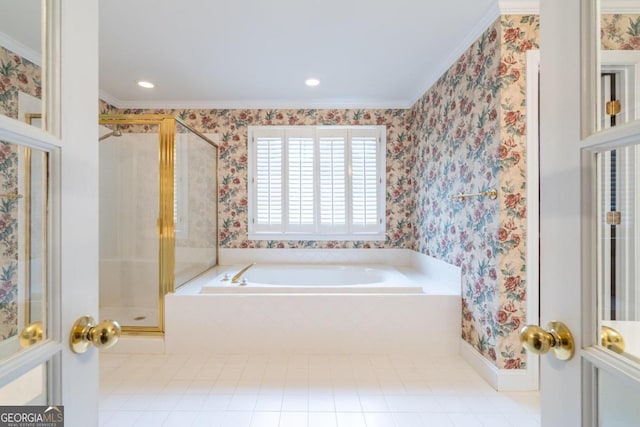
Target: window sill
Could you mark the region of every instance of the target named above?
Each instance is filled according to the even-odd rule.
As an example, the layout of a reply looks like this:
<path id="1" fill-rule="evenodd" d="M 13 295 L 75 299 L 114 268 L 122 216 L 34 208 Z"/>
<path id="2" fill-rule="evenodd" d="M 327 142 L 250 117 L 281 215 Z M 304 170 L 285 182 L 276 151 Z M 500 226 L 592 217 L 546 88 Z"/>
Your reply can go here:
<path id="1" fill-rule="evenodd" d="M 386 233 L 362 233 L 340 234 L 327 234 L 293 233 L 249 233 L 248 236 L 249 240 L 265 240 L 288 241 L 382 241 L 386 240 Z"/>

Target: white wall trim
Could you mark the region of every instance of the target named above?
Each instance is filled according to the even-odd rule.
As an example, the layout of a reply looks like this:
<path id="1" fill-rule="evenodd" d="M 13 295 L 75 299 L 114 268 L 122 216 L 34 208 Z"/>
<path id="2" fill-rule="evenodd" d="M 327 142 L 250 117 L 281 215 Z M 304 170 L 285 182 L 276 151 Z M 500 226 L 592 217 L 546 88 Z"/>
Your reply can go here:
<path id="1" fill-rule="evenodd" d="M 640 7 L 637 0 L 607 0 L 607 2 L 602 2 L 601 6 L 601 12 L 605 14 L 633 14 L 640 13 Z"/>
<path id="2" fill-rule="evenodd" d="M 527 220 L 526 287 L 527 300 L 526 307 L 526 323 L 539 325 L 539 304 L 540 282 L 539 267 L 540 263 L 539 254 L 539 214 L 540 210 L 539 203 L 539 119 L 538 115 L 539 95 L 539 82 L 538 78 L 540 63 L 540 50 L 531 50 L 526 53 L 527 113 L 527 196 Z M 535 389 L 539 385 L 539 356 L 527 351 L 527 368 L 532 371 L 532 378 L 535 382 Z"/>
<path id="3" fill-rule="evenodd" d="M 540 13 L 540 0 L 499 0 L 499 8 L 501 15 L 528 15 L 532 14 L 537 15 Z"/>
<path id="4" fill-rule="evenodd" d="M 504 15 L 514 14 L 518 15 L 533 14 L 540 14 L 540 0 L 500 0 L 498 1 L 500 13 Z M 609 0 L 601 5 L 601 12 L 607 14 L 613 14 L 617 13 L 624 14 L 633 14 L 640 13 L 640 7 L 638 4 L 637 0 Z"/>
<path id="5" fill-rule="evenodd" d="M 104 90 L 100 90 L 99 93 L 99 98 L 104 101 L 116 108 L 124 108 L 120 105 L 122 105 L 122 101 L 114 97 L 110 94 Z"/>
<path id="6" fill-rule="evenodd" d="M 42 62 L 42 54 L 18 41 L 12 38 L 6 34 L 0 31 L 0 45 L 6 49 L 32 62 L 36 65 L 41 66 Z"/>
<path id="7" fill-rule="evenodd" d="M 130 109 L 337 109 L 342 109 L 409 109 L 413 104 L 410 99 L 384 100 L 360 100 L 356 99 L 350 100 L 329 100 L 321 102 L 316 102 L 285 100 L 276 100 L 216 101 L 198 100 L 190 101 L 184 100 L 146 101 L 124 100 L 119 99 L 104 90 L 100 90 L 100 98 L 117 108 Z"/>
<path id="8" fill-rule="evenodd" d="M 448 69 L 452 67 L 455 63 L 464 53 L 500 16 L 500 11 L 497 5 L 493 4 L 468 32 L 465 38 L 455 48 L 451 50 L 448 56 L 440 62 L 440 66 L 435 68 L 429 75 L 418 84 L 414 92 L 416 95 L 410 104 L 410 108 L 427 92 Z"/>
<path id="9" fill-rule="evenodd" d="M 507 370 L 501 370 L 480 354 L 477 350 L 464 340 L 460 339 L 460 355 L 469 365 L 497 391 L 529 391 L 538 390 L 538 378 L 537 371 L 534 373 L 531 369 Z"/>

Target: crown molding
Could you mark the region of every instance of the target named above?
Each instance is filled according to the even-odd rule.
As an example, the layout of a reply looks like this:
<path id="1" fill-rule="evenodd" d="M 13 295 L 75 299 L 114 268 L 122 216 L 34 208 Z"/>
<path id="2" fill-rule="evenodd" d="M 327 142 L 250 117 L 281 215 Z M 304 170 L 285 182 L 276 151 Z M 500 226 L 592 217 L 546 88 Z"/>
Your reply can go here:
<path id="1" fill-rule="evenodd" d="M 376 100 L 370 101 L 346 100 L 308 101 L 294 101 L 280 100 L 274 101 L 262 100 L 240 101 L 148 101 L 120 100 L 103 90 L 99 90 L 100 98 L 104 101 L 119 109 L 409 109 L 413 104 L 408 100 Z"/>
<path id="2" fill-rule="evenodd" d="M 498 5 L 501 15 L 538 15 L 540 12 L 540 0 L 499 0 Z"/>
<path id="3" fill-rule="evenodd" d="M 640 6 L 637 0 L 608 0 L 600 2 L 601 13 L 606 14 L 640 14 Z"/>
<path id="4" fill-rule="evenodd" d="M 496 4 L 490 6 L 484 14 L 469 31 L 465 37 L 455 48 L 451 50 L 448 56 L 441 62 L 439 66 L 428 75 L 414 91 L 417 95 L 411 100 L 409 108 L 413 106 L 437 81 L 470 47 L 500 16 L 500 11 Z"/>
<path id="5" fill-rule="evenodd" d="M 122 101 L 103 90 L 99 90 L 99 98 L 112 106 L 116 108 L 124 108 L 121 105 Z"/>
<path id="6" fill-rule="evenodd" d="M 0 45 L 6 49 L 24 58 L 38 66 L 42 66 L 42 55 L 38 52 L 31 48 L 12 38 L 5 33 L 0 32 Z"/>

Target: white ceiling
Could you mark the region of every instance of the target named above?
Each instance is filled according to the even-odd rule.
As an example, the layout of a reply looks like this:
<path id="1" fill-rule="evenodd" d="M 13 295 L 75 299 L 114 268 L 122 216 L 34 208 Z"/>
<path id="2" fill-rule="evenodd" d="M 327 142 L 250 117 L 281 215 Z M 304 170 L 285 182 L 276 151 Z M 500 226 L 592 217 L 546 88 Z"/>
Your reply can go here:
<path id="1" fill-rule="evenodd" d="M 539 0 L 169 0 L 99 0 L 100 26 L 100 83 L 101 97 L 119 107 L 158 108 L 233 108 L 410 107 L 501 13 L 536 13 Z M 0 0 L 0 43 L 38 63 L 40 49 L 39 10 L 42 0 Z M 135 84 L 140 79 L 152 80 L 157 86 L 152 90 L 144 90 Z M 321 80 L 320 86 L 313 88 L 305 87 L 304 80 L 310 76 Z M 628 2 L 638 0 L 602 0 Z"/>
<path id="2" fill-rule="evenodd" d="M 101 0 L 100 5 L 100 87 L 103 97 L 121 106 L 136 107 L 207 107 L 238 108 L 301 107 L 409 107 L 499 14 L 497 0 L 221 0 Z M 140 79 L 150 80 L 157 85 L 153 90 L 140 89 L 135 82 Z M 305 87 L 304 79 L 316 76 L 322 83 L 316 88 Z"/>

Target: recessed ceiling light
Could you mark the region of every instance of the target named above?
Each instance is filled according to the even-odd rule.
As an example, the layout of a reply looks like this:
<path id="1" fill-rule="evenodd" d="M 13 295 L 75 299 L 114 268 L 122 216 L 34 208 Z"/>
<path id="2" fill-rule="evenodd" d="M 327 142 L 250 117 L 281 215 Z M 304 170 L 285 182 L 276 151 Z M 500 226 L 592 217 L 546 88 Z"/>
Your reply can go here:
<path id="1" fill-rule="evenodd" d="M 137 84 L 142 87 L 145 88 L 150 89 L 155 87 L 156 86 L 152 83 L 147 81 L 138 81 Z"/>
<path id="2" fill-rule="evenodd" d="M 313 78 L 310 78 L 305 81 L 305 85 L 313 87 L 314 86 L 318 86 L 320 83 L 321 82 L 317 79 Z"/>

